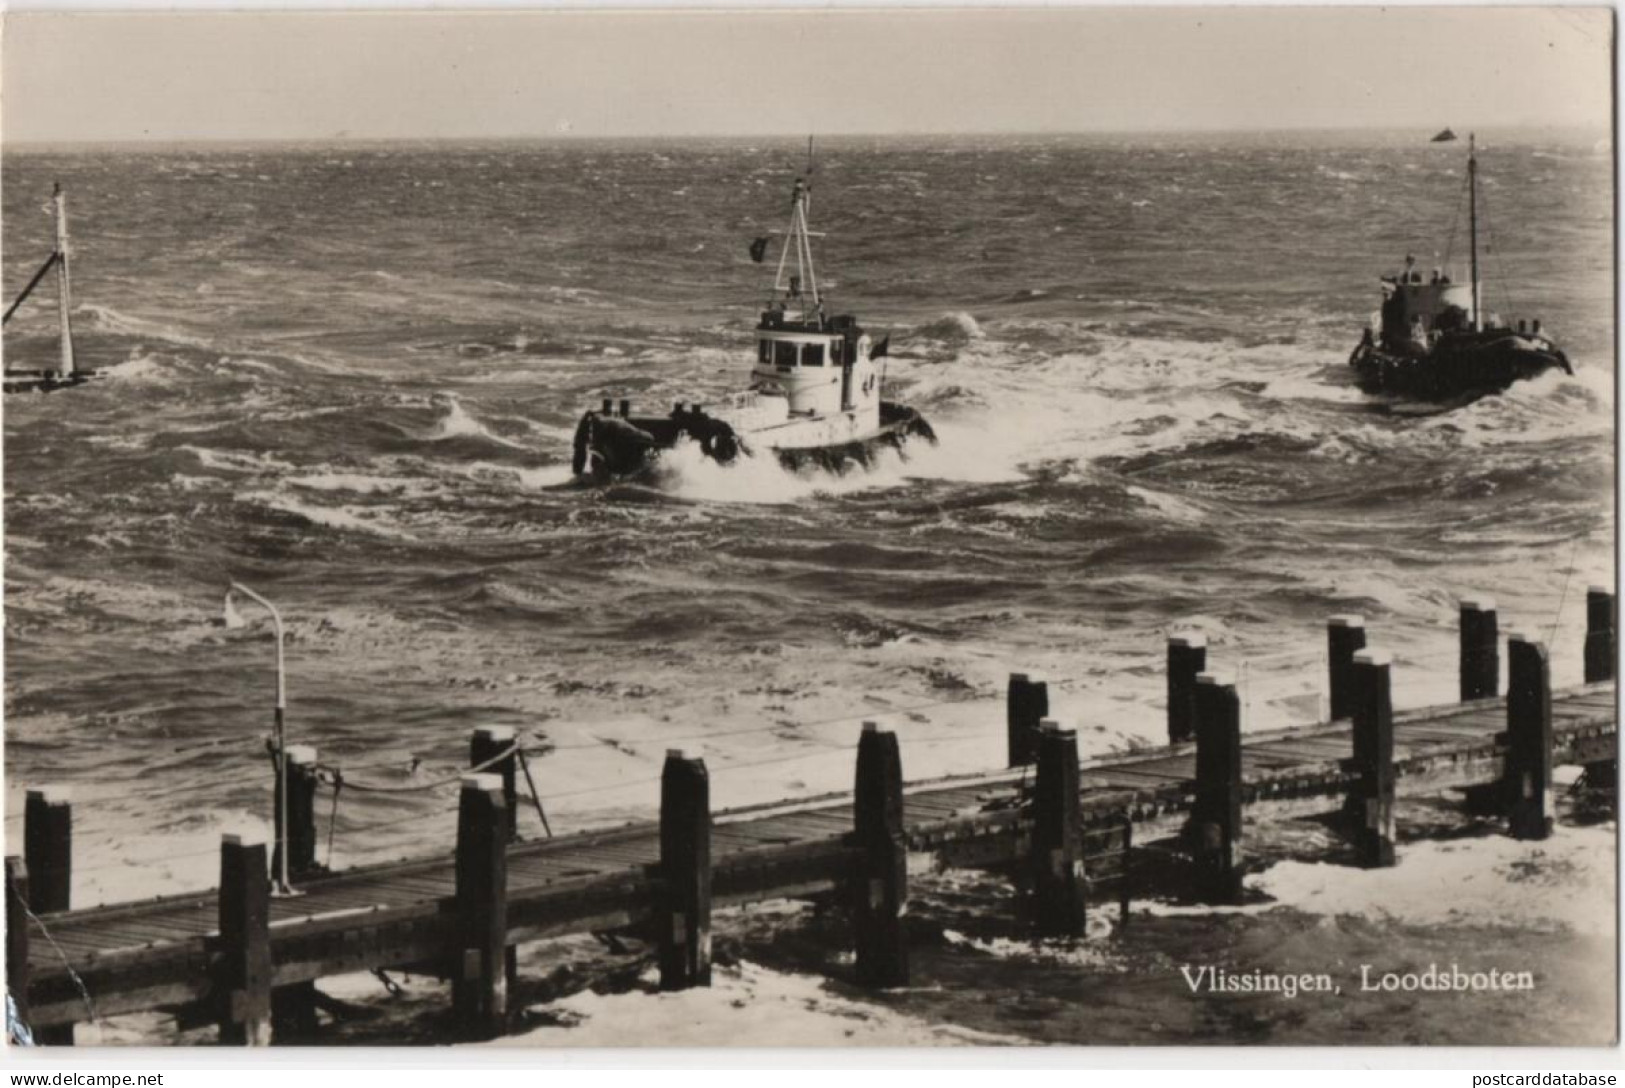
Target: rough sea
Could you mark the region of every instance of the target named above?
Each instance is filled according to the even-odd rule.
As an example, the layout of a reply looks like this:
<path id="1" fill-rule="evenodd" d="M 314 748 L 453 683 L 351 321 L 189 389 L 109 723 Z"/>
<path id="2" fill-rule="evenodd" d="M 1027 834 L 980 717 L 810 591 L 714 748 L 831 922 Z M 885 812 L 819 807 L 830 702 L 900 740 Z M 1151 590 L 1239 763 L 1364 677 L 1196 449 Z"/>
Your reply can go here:
<path id="1" fill-rule="evenodd" d="M 723 469 L 682 448 L 648 481 L 597 488 L 571 482 L 569 441 L 581 412 L 612 396 L 654 411 L 743 389 L 771 269 L 750 262 L 749 240 L 783 225 L 806 148 L 799 140 L 8 149 L 0 162 L 7 303 L 49 253 L 51 182 L 70 199 L 78 357 L 107 375 L 72 392 L 6 397 L 4 409 L 5 758 L 9 853 L 25 787 L 66 784 L 74 792 L 76 906 L 211 884 L 222 831 L 263 828 L 270 812 L 271 632 L 262 612 L 239 598 L 246 628 L 220 622 L 230 578 L 273 599 L 288 621 L 289 732 L 354 781 L 427 787 L 413 793 L 320 795 L 321 858 L 339 865 L 450 849 L 456 773 L 475 725 L 510 725 L 535 740 L 531 768 L 555 832 L 649 816 L 668 747 L 705 756 L 716 808 L 847 786 L 860 720 L 897 728 L 908 778 L 996 767 L 1003 758 L 1003 682 L 1013 669 L 1048 677 L 1053 707 L 1093 756 L 1161 737 L 1165 635 L 1205 631 L 1213 664 L 1238 676 L 1248 728 L 1311 722 L 1324 712 L 1324 619 L 1362 613 L 1374 644 L 1393 650 L 1401 705 L 1452 699 L 1457 599 L 1493 595 L 1503 624 L 1547 639 L 1558 684 L 1578 682 L 1586 585 L 1613 583 L 1614 386 L 1612 150 L 1593 135 L 1481 133 L 1488 309 L 1541 320 L 1578 369 L 1431 417 L 1387 412 L 1354 389 L 1346 360 L 1405 254 L 1466 276 L 1465 148 L 1403 133 L 819 140 L 810 209 L 827 301 L 891 342 L 887 395 L 921 409 L 942 441 L 837 477 L 753 460 Z M 1007 887 L 962 873 L 921 879 L 918 986 L 877 1003 L 822 976 L 784 931 L 813 921 L 745 917 L 718 997 L 577 996 L 543 1013 L 536 1043 L 613 1042 L 627 1001 L 665 1002 L 680 1027 L 653 1041 L 1030 1041 L 1087 1043 L 1603 1043 L 1614 1036 L 1614 827 L 1565 824 L 1548 844 L 1513 844 L 1444 807 L 1422 807 L 1398 870 L 1378 875 L 1320 863 L 1333 837 L 1284 827 L 1256 836 L 1281 861 L 1252 879 L 1257 902 L 1227 913 L 1155 899 L 1078 945 L 1032 947 L 1012 920 Z M 1528 995 L 1192 996 L 1179 970 L 1414 970 L 1458 959 L 1538 972 Z M 47 285 L 4 331 L 6 364 L 34 367 L 55 357 L 54 301 Z"/>

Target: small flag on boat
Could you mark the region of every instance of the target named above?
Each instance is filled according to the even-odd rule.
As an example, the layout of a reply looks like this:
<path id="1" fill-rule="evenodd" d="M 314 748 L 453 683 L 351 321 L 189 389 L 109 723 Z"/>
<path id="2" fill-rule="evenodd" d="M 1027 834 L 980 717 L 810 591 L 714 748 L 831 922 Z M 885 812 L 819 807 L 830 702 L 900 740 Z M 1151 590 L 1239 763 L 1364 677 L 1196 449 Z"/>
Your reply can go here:
<path id="1" fill-rule="evenodd" d="M 760 263 L 763 261 L 768 244 L 770 240 L 770 236 L 762 236 L 755 239 L 750 245 L 749 249 L 752 260 L 756 263 Z"/>
<path id="2" fill-rule="evenodd" d="M 889 334 L 880 340 L 872 349 L 869 356 L 871 360 L 889 355 Z"/>

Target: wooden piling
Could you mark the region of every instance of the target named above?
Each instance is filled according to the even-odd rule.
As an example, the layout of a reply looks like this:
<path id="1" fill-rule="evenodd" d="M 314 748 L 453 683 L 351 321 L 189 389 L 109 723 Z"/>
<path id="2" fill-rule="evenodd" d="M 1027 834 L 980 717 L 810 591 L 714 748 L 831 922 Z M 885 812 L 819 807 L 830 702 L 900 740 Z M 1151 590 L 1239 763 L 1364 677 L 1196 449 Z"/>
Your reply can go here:
<path id="1" fill-rule="evenodd" d="M 217 959 L 220 1041 L 228 1045 L 269 1046 L 272 1033 L 271 1015 L 270 896 L 266 845 L 262 842 L 246 842 L 238 835 L 226 835 L 222 839 L 220 884 L 218 894 L 219 955 Z"/>
<path id="2" fill-rule="evenodd" d="M 70 909 L 72 858 L 72 816 L 71 803 L 66 787 L 30 789 L 25 796 L 24 823 L 24 864 L 29 876 L 29 907 L 37 916 Z M 34 1033 L 34 1041 L 39 1045 L 70 1046 L 74 1044 L 74 1027 L 68 1024 L 41 1028 Z"/>
<path id="3" fill-rule="evenodd" d="M 1354 712 L 1353 660 L 1356 653 L 1366 647 L 1367 639 L 1364 617 L 1358 615 L 1345 614 L 1330 617 L 1327 623 L 1327 648 L 1329 721 L 1350 719 Z"/>
<path id="4" fill-rule="evenodd" d="M 1584 681 L 1589 684 L 1615 680 L 1617 664 L 1617 608 L 1614 594 L 1605 587 L 1591 586 L 1587 594 L 1587 627 L 1584 648 Z M 1611 798 L 1617 810 L 1617 758 L 1587 761 L 1584 770 L 1584 780 L 1593 793 Z"/>
<path id="5" fill-rule="evenodd" d="M 37 915 L 70 909 L 72 842 L 71 802 L 64 787 L 27 790 L 24 814 L 24 860 L 30 879 L 30 909 Z"/>
<path id="6" fill-rule="evenodd" d="M 510 726 L 481 726 L 472 731 L 470 743 L 470 768 L 477 768 L 515 747 L 515 730 Z M 478 772 L 499 776 L 506 807 L 506 833 L 509 843 L 517 840 L 517 820 L 518 812 L 516 776 L 517 764 L 516 754 L 510 754 Z"/>
<path id="7" fill-rule="evenodd" d="M 1509 637 L 1509 683 L 1506 703 L 1507 721 L 1507 747 L 1503 781 L 1512 836 L 1519 839 L 1536 840 L 1548 838 L 1553 828 L 1553 738 L 1550 673 L 1545 646 L 1528 635 L 1514 634 Z"/>
<path id="8" fill-rule="evenodd" d="M 1355 821 L 1354 842 L 1361 866 L 1369 869 L 1395 865 L 1395 818 L 1394 809 L 1396 778 L 1393 763 L 1394 734 L 1391 689 L 1391 655 L 1367 648 L 1356 653 L 1353 660 L 1353 755 L 1357 777 L 1351 788 L 1349 808 Z"/>
<path id="9" fill-rule="evenodd" d="M 29 921 L 28 917 L 29 877 L 24 858 L 8 855 L 5 859 L 6 900 L 5 906 L 6 940 L 6 986 L 18 1018 L 24 1025 L 28 1025 L 30 1013 L 28 996 L 30 976 L 29 969 Z"/>
<path id="10" fill-rule="evenodd" d="M 1046 681 L 1033 679 L 1026 673 L 1011 673 L 1009 680 L 1007 699 L 1007 739 L 1008 767 L 1031 765 L 1037 758 L 1037 736 L 1041 721 L 1050 713 Z"/>
<path id="11" fill-rule="evenodd" d="M 1229 903 L 1239 898 L 1241 879 L 1240 869 L 1241 811 L 1242 800 L 1241 779 L 1240 703 L 1234 685 L 1208 672 L 1198 675 L 1196 700 L 1197 722 L 1196 790 L 1191 818 L 1191 840 L 1197 871 L 1198 895 L 1208 903 Z"/>
<path id="12" fill-rule="evenodd" d="M 676 991 L 711 984 L 711 907 L 712 895 L 711 828 L 708 773 L 703 759 L 690 758 L 681 750 L 668 750 L 663 768 L 660 819 L 660 852 L 661 891 L 658 918 L 658 958 L 661 991 Z"/>
<path id="13" fill-rule="evenodd" d="M 289 878 L 294 881 L 319 871 L 316 859 L 318 838 L 315 805 L 319 782 L 317 768 L 317 751 L 313 746 L 296 745 L 287 747 L 286 766 L 288 791 L 286 844 L 289 852 Z M 272 871 L 281 873 L 282 834 L 272 853 Z M 284 810 L 280 800 L 281 779 L 275 782 L 276 811 L 279 821 Z"/>
<path id="14" fill-rule="evenodd" d="M 1039 735 L 1030 863 L 1033 880 L 1033 912 L 1038 934 L 1048 937 L 1080 936 L 1085 930 L 1087 885 L 1083 864 L 1077 733 L 1045 720 Z"/>
<path id="15" fill-rule="evenodd" d="M 1122 857 L 1119 878 L 1119 926 L 1127 926 L 1130 918 L 1131 903 L 1134 890 L 1133 819 L 1127 814 L 1120 817 L 1123 837 L 1122 844 Z"/>
<path id="16" fill-rule="evenodd" d="M 1495 697 L 1498 693 L 1500 668 L 1498 620 L 1494 599 L 1486 597 L 1463 599 L 1460 603 L 1460 647 L 1459 684 L 1460 700 L 1465 701 Z"/>
<path id="17" fill-rule="evenodd" d="M 318 831 L 316 817 L 316 799 L 320 783 L 316 747 L 293 744 L 286 749 L 286 769 L 288 790 L 286 846 L 289 852 L 289 878 L 294 884 L 324 870 L 317 862 Z M 272 995 L 273 1034 L 278 1037 L 306 1036 L 314 1032 L 318 1025 L 317 1008 L 320 998 L 313 980 L 276 988 Z M 272 871 L 280 874 L 282 842 L 278 841 L 272 852 Z M 281 778 L 275 784 L 277 818 L 284 811 L 280 801 Z"/>
<path id="18" fill-rule="evenodd" d="M 1205 635 L 1197 633 L 1183 633 L 1169 637 L 1167 647 L 1167 703 L 1166 712 L 1168 739 L 1170 744 L 1185 743 L 1195 737 L 1195 699 L 1196 677 L 1207 668 L 1207 651 Z"/>
<path id="19" fill-rule="evenodd" d="M 1591 586 L 1587 594 L 1587 628 L 1584 649 L 1584 681 L 1589 684 L 1603 682 L 1615 679 L 1617 650 L 1616 645 L 1617 615 L 1614 594 L 1604 587 Z"/>
<path id="20" fill-rule="evenodd" d="M 907 849 L 903 828 L 902 771 L 896 734 L 880 731 L 874 722 L 864 722 L 858 750 L 854 804 L 854 844 L 861 853 L 853 889 L 857 980 L 863 985 L 876 988 L 907 986 L 909 979 L 909 957 L 902 916 L 907 897 Z"/>
<path id="21" fill-rule="evenodd" d="M 500 775 L 477 773 L 462 777 L 455 865 L 455 900 L 459 939 L 453 969 L 453 1015 L 460 1032 L 469 1039 L 490 1039 L 502 1033 L 507 1014 L 506 927 L 506 897 L 507 805 Z"/>

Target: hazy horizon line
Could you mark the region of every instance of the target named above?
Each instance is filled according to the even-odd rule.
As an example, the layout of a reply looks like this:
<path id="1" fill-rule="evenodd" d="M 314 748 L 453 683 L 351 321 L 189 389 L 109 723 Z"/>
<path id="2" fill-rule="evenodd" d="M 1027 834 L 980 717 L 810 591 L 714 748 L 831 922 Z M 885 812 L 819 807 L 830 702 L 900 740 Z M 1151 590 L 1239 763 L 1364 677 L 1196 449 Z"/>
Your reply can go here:
<path id="1" fill-rule="evenodd" d="M 562 144 L 597 142 L 676 142 L 697 140 L 804 143 L 809 134 L 763 133 L 632 133 L 562 134 L 552 132 L 493 135 L 263 136 L 116 137 L 73 140 L 0 139 L 0 151 L 144 146 L 194 147 L 199 146 L 293 145 L 322 146 L 398 144 L 501 144 L 505 143 Z M 936 131 L 928 130 L 812 133 L 814 140 L 935 139 L 1022 139 L 1109 136 L 1223 136 L 1370 133 L 1425 133 L 1430 137 L 1442 129 L 1402 125 L 1349 124 L 1320 126 L 1297 125 L 1236 127 L 1051 129 L 1012 131 Z M 1614 126 L 1527 121 L 1493 126 L 1483 132 L 1525 134 L 1532 132 L 1613 137 Z M 1463 127 L 1456 142 L 1479 129 Z"/>

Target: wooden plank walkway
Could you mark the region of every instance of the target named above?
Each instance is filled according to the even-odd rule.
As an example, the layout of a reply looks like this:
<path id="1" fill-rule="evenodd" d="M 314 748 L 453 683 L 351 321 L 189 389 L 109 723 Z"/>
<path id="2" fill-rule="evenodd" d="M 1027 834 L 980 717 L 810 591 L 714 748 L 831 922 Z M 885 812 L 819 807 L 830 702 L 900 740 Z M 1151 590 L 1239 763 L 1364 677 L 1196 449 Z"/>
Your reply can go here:
<path id="1" fill-rule="evenodd" d="M 36 1029 L 90 1019 L 134 1011 L 220 999 L 211 960 L 217 942 L 218 906 L 215 892 L 45 915 L 30 922 L 30 1022 Z M 433 965 L 443 959 L 455 925 L 453 856 L 449 852 L 411 862 L 373 865 L 301 882 L 302 896 L 271 900 L 271 956 L 276 986 L 378 966 Z M 507 930 L 509 943 L 639 923 L 651 917 L 653 866 L 660 857 L 660 828 L 647 823 L 511 845 L 507 857 Z M 713 832 L 714 902 L 719 906 L 832 890 L 852 871 L 852 796 L 843 794 L 716 813 Z M 1028 769 L 910 784 L 904 791 L 904 826 L 909 849 L 952 865 L 996 865 L 1020 860 L 1030 848 L 1031 815 L 1025 802 Z M 1127 839 L 1111 840 L 1111 831 L 1132 823 L 1135 844 L 1177 834 L 1190 810 L 1196 785 L 1195 744 L 1186 743 L 1085 762 L 1080 766 L 1080 804 L 1085 835 L 1106 833 L 1099 850 L 1122 852 Z M 1394 764 L 1402 792 L 1495 780 L 1505 751 L 1506 699 L 1493 698 L 1395 715 Z M 1351 779 L 1352 728 L 1341 722 L 1243 736 L 1243 802 L 1305 813 L 1339 805 Z M 1572 763 L 1614 758 L 1615 684 L 1610 681 L 1552 693 L 1555 760 Z"/>

